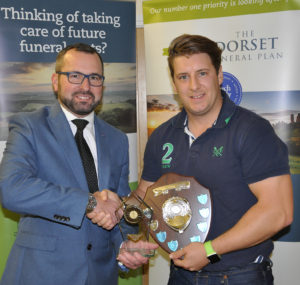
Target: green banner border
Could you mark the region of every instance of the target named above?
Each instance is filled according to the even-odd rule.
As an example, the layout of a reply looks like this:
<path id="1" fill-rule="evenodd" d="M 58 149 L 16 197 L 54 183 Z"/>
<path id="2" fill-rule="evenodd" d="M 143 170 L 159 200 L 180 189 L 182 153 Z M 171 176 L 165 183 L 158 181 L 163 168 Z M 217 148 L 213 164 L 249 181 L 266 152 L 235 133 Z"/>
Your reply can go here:
<path id="1" fill-rule="evenodd" d="M 209 18 L 213 18 L 234 16 L 252 14 L 256 14 L 295 10 L 300 10 L 300 0 L 224 0 L 210 1 L 206 0 L 202 1 L 196 0 L 155 0 L 151 1 L 143 1 L 143 12 L 144 24 L 189 20 Z M 232 6 L 234 2 L 236 5 Z M 225 9 L 226 2 L 227 4 Z"/>

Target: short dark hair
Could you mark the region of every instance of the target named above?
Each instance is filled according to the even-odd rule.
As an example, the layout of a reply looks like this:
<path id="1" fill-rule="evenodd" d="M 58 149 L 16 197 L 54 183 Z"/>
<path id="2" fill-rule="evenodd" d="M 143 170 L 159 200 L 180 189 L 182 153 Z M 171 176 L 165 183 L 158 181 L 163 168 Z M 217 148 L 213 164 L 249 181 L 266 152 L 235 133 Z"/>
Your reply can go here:
<path id="1" fill-rule="evenodd" d="M 168 53 L 169 53 L 168 59 L 168 63 L 170 71 L 172 78 L 174 77 L 174 65 L 173 67 L 174 58 L 178 56 L 186 56 L 195 54 L 200 53 L 204 53 L 208 54 L 218 74 L 221 64 L 221 56 L 222 52 L 221 48 L 217 44 L 217 43 L 204 36 L 198 35 L 183 34 L 183 35 L 176 37 L 171 43 L 169 47 Z"/>
<path id="2" fill-rule="evenodd" d="M 57 72 L 61 71 L 61 68 L 63 64 L 63 60 L 65 55 L 69 50 L 74 49 L 77 51 L 82 52 L 93 54 L 97 54 L 99 58 L 101 63 L 102 69 L 104 72 L 103 61 L 101 55 L 98 53 L 96 49 L 87 44 L 83 43 L 76 43 L 67 46 L 59 52 L 56 58 L 55 72 Z"/>

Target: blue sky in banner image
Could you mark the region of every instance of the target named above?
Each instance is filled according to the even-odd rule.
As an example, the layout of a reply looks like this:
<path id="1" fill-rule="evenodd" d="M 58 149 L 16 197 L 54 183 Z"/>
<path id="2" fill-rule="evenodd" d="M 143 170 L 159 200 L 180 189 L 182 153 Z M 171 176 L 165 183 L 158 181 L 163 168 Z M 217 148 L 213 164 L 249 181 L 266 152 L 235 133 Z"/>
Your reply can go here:
<path id="1" fill-rule="evenodd" d="M 6 140 L 7 136 L 7 125 L 9 116 L 19 112 L 28 112 L 33 111 L 43 106 L 52 104 L 56 100 L 52 90 L 51 81 L 51 76 L 54 70 L 54 63 L 3 62 L 0 66 L 0 140 Z M 101 105 L 99 109 L 99 116 L 116 127 L 127 133 L 132 133 L 136 132 L 136 67 L 135 63 L 108 63 L 104 65 L 106 81 L 105 79 L 105 88 L 102 107 Z"/>

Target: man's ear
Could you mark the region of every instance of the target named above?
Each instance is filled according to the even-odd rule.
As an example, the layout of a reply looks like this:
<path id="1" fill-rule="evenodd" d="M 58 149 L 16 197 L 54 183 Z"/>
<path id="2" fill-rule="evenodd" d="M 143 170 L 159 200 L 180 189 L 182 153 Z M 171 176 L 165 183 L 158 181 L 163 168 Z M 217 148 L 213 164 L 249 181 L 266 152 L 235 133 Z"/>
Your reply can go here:
<path id="1" fill-rule="evenodd" d="M 170 77 L 171 80 L 170 80 L 174 94 L 178 94 L 178 91 L 175 84 L 175 78 L 173 78 L 175 77 L 171 78 L 171 74 Z"/>
<path id="2" fill-rule="evenodd" d="M 57 73 L 53 73 L 51 77 L 52 85 L 54 93 L 55 92 L 59 91 L 58 90 L 58 75 Z"/>
<path id="3" fill-rule="evenodd" d="M 218 78 L 219 84 L 220 86 L 223 82 L 223 75 L 222 66 L 220 66 L 218 74 Z"/>

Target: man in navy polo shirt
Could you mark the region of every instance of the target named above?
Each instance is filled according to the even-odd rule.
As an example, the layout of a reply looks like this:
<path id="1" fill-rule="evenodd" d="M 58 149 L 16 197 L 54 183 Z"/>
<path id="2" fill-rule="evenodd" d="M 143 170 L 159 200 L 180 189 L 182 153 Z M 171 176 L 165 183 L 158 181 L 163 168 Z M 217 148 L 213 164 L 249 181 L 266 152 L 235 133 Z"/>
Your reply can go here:
<path id="1" fill-rule="evenodd" d="M 185 34 L 174 39 L 169 48 L 168 62 L 175 89 L 178 93 L 184 108 L 181 112 L 157 128 L 152 134 L 147 144 L 144 159 L 144 168 L 137 192 L 143 198 L 148 187 L 166 173 L 171 172 L 194 177 L 201 184 L 210 189 L 213 203 L 211 228 L 205 243 L 193 242 L 184 248 L 170 254 L 171 266 L 169 285 L 198 284 L 213 284 L 246 285 L 273 284 L 270 256 L 273 249 L 273 244 L 270 238 L 277 232 L 291 223 L 293 218 L 293 207 L 292 186 L 289 169 L 287 147 L 277 136 L 269 122 L 250 111 L 235 105 L 220 88 L 223 80 L 221 61 L 221 50 L 216 43 L 202 36 Z"/>

